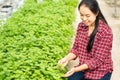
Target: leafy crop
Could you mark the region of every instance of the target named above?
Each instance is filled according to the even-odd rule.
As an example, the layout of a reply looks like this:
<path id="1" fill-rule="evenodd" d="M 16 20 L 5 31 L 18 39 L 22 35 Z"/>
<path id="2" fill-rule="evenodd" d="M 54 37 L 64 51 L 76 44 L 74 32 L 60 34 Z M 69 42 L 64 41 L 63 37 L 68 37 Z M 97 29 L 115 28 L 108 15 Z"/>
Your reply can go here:
<path id="1" fill-rule="evenodd" d="M 58 3 L 54 0 L 45 0 L 41 3 L 36 3 L 36 1 L 34 0 L 25 0 L 25 3 L 22 8 L 21 8 L 16 12 L 13 14 L 11 18 L 9 18 L 3 28 L 4 29 L 0 29 L 0 80 L 63 80 L 60 76 L 64 74 L 59 70 L 56 67 L 58 60 L 62 58 L 67 52 L 69 48 L 72 35 L 73 35 L 72 25 L 71 25 L 75 18 L 74 14 L 74 10 L 76 6 L 77 2 L 77 0 L 58 0 Z"/>
<path id="2" fill-rule="evenodd" d="M 62 76 L 67 72 L 67 67 L 62 64 L 58 64 L 60 65 L 57 65 L 57 68 L 63 73 L 64 73 Z"/>

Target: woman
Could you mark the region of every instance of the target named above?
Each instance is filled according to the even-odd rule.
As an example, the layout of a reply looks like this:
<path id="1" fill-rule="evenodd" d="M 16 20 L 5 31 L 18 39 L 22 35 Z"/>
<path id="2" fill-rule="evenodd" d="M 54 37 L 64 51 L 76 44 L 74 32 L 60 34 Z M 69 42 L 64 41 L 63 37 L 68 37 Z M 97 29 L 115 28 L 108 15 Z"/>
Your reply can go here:
<path id="1" fill-rule="evenodd" d="M 74 44 L 68 55 L 67 55 L 63 58 L 60 60 L 59 60 L 58 64 L 66 64 L 71 60 L 75 59 L 77 56 L 79 59 L 79 65 L 73 68 L 64 75 L 64 77 L 68 77 L 68 80 L 110 80 L 112 74 L 113 68 L 113 63 L 111 57 L 112 42 L 113 36 L 111 28 L 108 26 L 107 22 L 102 14 L 97 1 L 95 0 L 82 0 L 79 5 L 78 7 L 78 11 L 79 10 L 82 22 L 79 23 L 75 40 Z"/>

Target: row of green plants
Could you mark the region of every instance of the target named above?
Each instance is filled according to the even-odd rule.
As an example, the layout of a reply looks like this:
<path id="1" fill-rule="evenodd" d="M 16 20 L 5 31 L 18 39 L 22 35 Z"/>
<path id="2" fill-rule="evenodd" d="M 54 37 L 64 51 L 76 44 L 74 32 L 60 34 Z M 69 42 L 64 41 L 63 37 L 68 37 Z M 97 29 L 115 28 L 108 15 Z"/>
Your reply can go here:
<path id="1" fill-rule="evenodd" d="M 11 17 L 7 20 L 5 25 L 1 28 L 0 29 L 0 80 L 62 80 L 64 79 L 60 77 L 64 74 L 64 71 L 62 71 L 56 68 L 57 63 L 59 59 L 60 59 L 65 55 L 66 55 L 70 47 L 71 42 L 71 38 L 73 34 L 73 30 L 72 23 L 75 19 L 75 15 L 74 12 L 77 2 L 77 0 L 56 0 L 58 1 L 52 0 L 43 0 L 43 2 L 39 3 L 36 2 L 36 0 L 25 0 L 24 4 L 17 12 L 13 13 Z"/>

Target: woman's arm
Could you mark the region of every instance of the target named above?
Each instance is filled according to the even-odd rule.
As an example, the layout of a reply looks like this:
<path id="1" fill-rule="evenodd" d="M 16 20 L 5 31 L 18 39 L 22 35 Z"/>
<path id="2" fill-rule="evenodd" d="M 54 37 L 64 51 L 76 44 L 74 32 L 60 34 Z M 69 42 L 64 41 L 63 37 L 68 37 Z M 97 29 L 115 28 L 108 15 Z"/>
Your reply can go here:
<path id="1" fill-rule="evenodd" d="M 65 56 L 65 57 L 58 61 L 58 64 L 65 64 L 65 65 L 71 60 L 75 59 L 76 57 L 76 55 L 72 53 L 69 53 L 69 54 Z"/>
<path id="2" fill-rule="evenodd" d="M 87 64 L 83 64 L 77 67 L 75 67 L 75 72 L 83 71 L 88 69 L 89 68 Z"/>
<path id="3" fill-rule="evenodd" d="M 63 77 L 68 77 L 75 73 L 76 72 L 87 70 L 89 68 L 87 64 L 83 64 L 77 67 L 72 68 L 71 70 L 66 73 Z"/>

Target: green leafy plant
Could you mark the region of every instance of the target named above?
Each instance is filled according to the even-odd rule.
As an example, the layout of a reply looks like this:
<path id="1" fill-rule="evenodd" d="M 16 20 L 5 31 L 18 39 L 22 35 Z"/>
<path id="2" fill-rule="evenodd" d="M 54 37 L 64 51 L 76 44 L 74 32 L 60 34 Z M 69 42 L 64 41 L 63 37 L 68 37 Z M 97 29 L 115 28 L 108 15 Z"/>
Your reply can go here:
<path id="1" fill-rule="evenodd" d="M 0 29 L 0 80 L 63 80 L 61 77 L 63 74 L 60 70 L 56 68 L 56 65 L 59 59 L 60 59 L 66 54 L 70 47 L 71 39 L 71 38 L 73 34 L 73 30 L 72 25 L 71 25 L 75 18 L 74 14 L 74 10 L 76 6 L 77 2 L 77 0 L 59 0 L 59 2 L 55 2 L 54 0 L 43 0 L 43 2 L 38 4 L 35 0 L 25 0 L 25 2 L 23 6 L 8 19 L 3 27 L 3 29 Z"/>
<path id="2" fill-rule="evenodd" d="M 63 72 L 63 77 L 64 75 L 67 71 L 67 67 L 62 64 L 58 64 L 57 67 L 60 71 L 62 74 Z"/>

